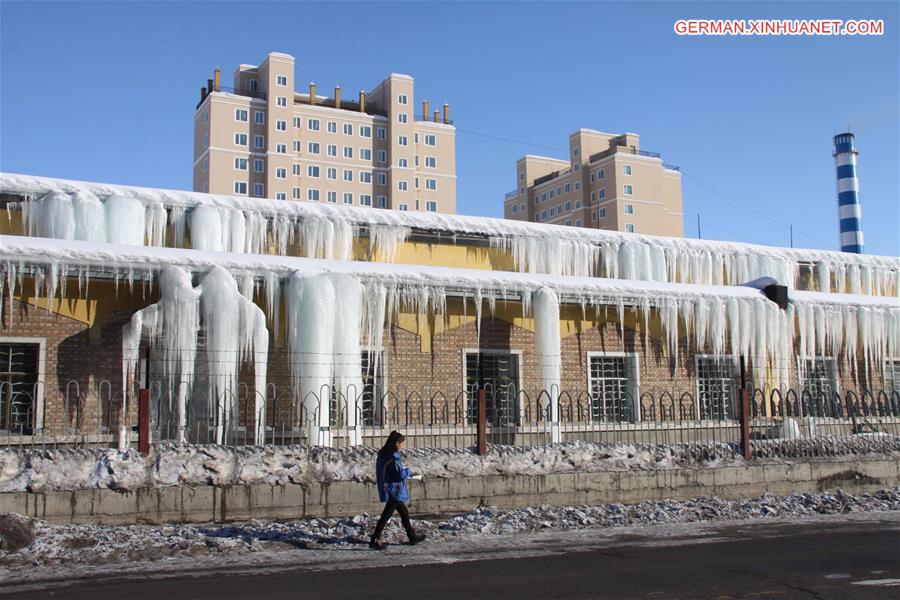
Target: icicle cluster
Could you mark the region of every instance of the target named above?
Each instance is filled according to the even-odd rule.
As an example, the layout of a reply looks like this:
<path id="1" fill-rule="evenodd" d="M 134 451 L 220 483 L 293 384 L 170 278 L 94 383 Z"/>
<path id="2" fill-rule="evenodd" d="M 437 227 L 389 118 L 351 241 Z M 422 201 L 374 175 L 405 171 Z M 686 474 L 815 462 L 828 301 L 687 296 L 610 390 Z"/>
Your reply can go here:
<path id="1" fill-rule="evenodd" d="M 163 245 L 167 217 L 166 211 L 159 202 L 145 204 L 134 198 L 112 195 L 103 202 L 87 191 L 79 191 L 71 195 L 60 192 L 52 192 L 34 202 L 26 202 L 23 209 L 27 229 L 30 235 L 52 238 L 131 245 L 145 245 L 146 240 L 152 245 Z"/>

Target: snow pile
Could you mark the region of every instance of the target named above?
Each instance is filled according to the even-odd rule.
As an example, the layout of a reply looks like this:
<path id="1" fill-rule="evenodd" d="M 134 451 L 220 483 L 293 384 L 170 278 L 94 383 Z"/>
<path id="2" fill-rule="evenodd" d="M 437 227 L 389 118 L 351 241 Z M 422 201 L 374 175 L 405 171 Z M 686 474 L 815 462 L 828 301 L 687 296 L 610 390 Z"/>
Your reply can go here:
<path id="1" fill-rule="evenodd" d="M 16 552 L 0 551 L 0 566 L 14 570 L 33 565 L 96 565 L 183 557 L 194 560 L 207 556 L 236 555 L 273 552 L 298 548 L 347 549 L 367 544 L 378 515 L 359 514 L 352 517 L 299 520 L 280 522 L 260 520 L 217 526 L 181 525 L 149 526 L 73 525 L 51 526 L 41 520 L 28 520 L 35 539 Z M 839 491 L 810 494 L 792 494 L 781 497 L 767 495 L 751 499 L 728 500 L 717 497 L 705 497 L 689 501 L 651 501 L 633 504 L 505 509 L 487 506 L 448 519 L 412 521 L 417 531 L 426 533 L 430 544 L 459 540 L 483 544 L 486 536 L 519 534 L 531 532 L 602 529 L 631 526 L 737 521 L 821 515 L 839 515 L 851 512 L 900 510 L 900 487 L 856 495 Z M 393 545 L 406 542 L 398 519 L 392 519 L 385 530 L 383 540 Z"/>

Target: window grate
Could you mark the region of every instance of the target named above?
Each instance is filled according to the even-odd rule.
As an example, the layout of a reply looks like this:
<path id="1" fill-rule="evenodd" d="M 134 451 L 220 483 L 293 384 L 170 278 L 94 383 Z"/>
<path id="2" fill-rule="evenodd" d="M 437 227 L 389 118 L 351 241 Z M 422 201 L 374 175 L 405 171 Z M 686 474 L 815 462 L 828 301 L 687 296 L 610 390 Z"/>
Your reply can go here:
<path id="1" fill-rule="evenodd" d="M 632 392 L 633 384 L 627 356 L 590 356 L 589 363 L 591 403 L 590 420 L 608 422 L 631 422 L 633 418 L 631 407 L 633 403 Z"/>
<path id="2" fill-rule="evenodd" d="M 714 356 L 716 357 L 697 357 L 697 375 L 700 418 L 707 420 L 725 420 L 734 418 L 737 394 L 737 371 L 734 359 L 730 357 Z"/>
<path id="3" fill-rule="evenodd" d="M 31 434 L 34 420 L 34 399 L 38 378 L 38 356 L 39 344 L 0 344 L 0 430 L 24 434 Z"/>
<path id="4" fill-rule="evenodd" d="M 519 373 L 519 355 L 505 352 L 468 352 L 466 356 L 466 384 L 468 399 L 468 420 L 476 423 L 478 415 L 478 391 L 482 386 L 485 390 L 487 399 L 486 414 L 487 422 L 495 426 L 515 424 L 518 419 L 517 397 L 520 388 Z"/>

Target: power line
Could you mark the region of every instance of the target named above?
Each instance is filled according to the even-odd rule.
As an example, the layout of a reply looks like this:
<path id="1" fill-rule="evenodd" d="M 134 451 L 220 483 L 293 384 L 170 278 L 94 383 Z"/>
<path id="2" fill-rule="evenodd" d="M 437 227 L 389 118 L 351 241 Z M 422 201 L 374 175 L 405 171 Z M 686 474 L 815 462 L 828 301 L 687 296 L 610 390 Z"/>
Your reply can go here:
<path id="1" fill-rule="evenodd" d="M 518 144 L 522 144 L 530 146 L 545 148 L 561 152 L 567 152 L 567 151 L 559 147 L 519 140 L 490 135 L 458 128 L 455 131 L 479 137 L 510 143 Z M 566 159 L 558 159 L 562 161 Z"/>

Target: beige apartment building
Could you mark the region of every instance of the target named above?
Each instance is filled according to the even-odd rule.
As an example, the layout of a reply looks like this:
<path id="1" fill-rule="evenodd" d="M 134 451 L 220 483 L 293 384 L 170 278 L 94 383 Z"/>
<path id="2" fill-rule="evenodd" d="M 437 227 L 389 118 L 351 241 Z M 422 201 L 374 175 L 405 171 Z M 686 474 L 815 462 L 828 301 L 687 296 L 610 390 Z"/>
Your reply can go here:
<path id="1" fill-rule="evenodd" d="M 663 162 L 659 154 L 641 150 L 639 136 L 633 133 L 613 134 L 581 128 L 569 136 L 569 160 L 527 155 L 519 159 L 516 166 L 518 188 L 506 194 L 503 213 L 507 219 L 669 236 L 684 236 L 681 189 L 681 174 L 678 169 Z"/>
<path id="2" fill-rule="evenodd" d="M 310 83 L 307 92 L 295 92 L 295 59 L 284 53 L 270 53 L 260 66 L 240 65 L 234 72 L 233 89 L 221 87 L 219 69 L 202 90 L 194 121 L 193 187 L 195 191 L 233 195 L 415 211 L 456 213 L 455 130 L 446 104 L 431 113 L 428 102 L 423 100 L 420 112 L 415 111 L 414 79 L 407 75 L 393 73 L 369 92 L 360 91 L 355 97 L 343 98 L 340 87 L 336 85 L 332 98 L 318 94 L 316 83 Z"/>

